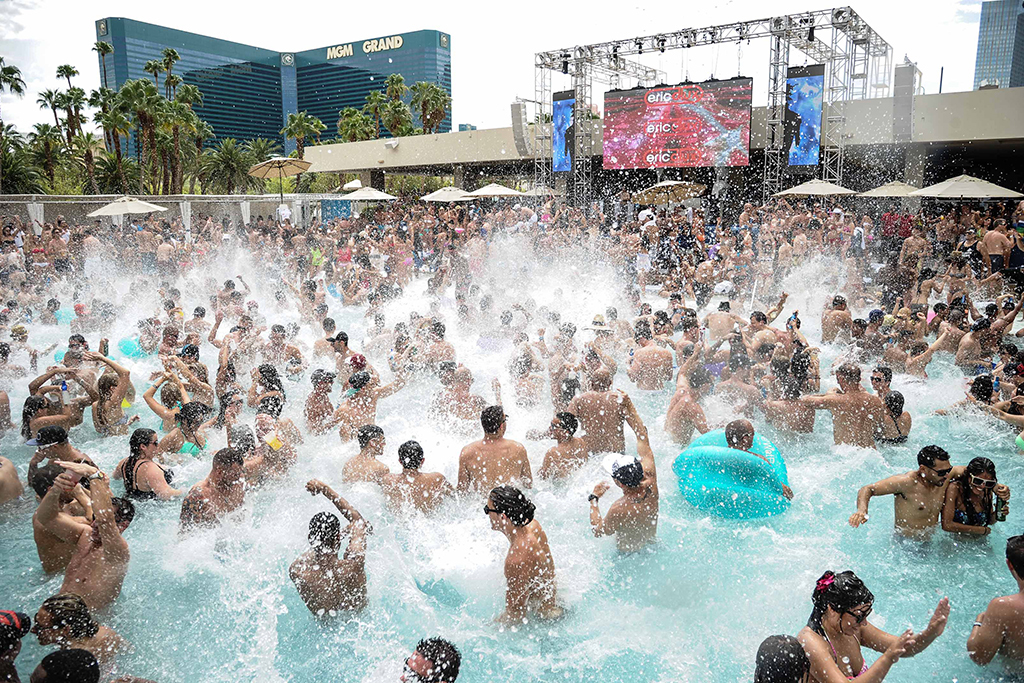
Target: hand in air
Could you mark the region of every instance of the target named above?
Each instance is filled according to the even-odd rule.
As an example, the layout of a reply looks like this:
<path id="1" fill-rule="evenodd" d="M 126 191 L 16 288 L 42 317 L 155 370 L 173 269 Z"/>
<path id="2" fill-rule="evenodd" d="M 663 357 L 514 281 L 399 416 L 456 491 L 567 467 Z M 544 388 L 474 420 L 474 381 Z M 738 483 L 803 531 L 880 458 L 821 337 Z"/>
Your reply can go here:
<path id="1" fill-rule="evenodd" d="M 316 479 L 312 479 L 307 482 L 306 489 L 311 495 L 315 496 L 319 494 L 325 496 L 330 489 L 328 485 L 321 481 Z"/>
<path id="2" fill-rule="evenodd" d="M 994 494 L 1000 499 L 1007 502 L 1010 498 L 1010 490 L 1008 486 L 1004 484 L 998 483 L 993 490 Z"/>
<path id="3" fill-rule="evenodd" d="M 609 490 L 610 486 L 607 482 L 602 481 L 595 485 L 593 491 L 593 495 L 599 498 L 601 497 Z"/>
<path id="4" fill-rule="evenodd" d="M 942 634 L 946 626 L 950 612 L 949 597 L 943 597 L 939 602 L 930 620 L 928 625 L 923 633 L 927 633 L 936 637 Z"/>
<path id="5" fill-rule="evenodd" d="M 884 654 L 890 657 L 893 663 L 897 662 L 906 652 L 907 649 L 913 646 L 916 642 L 915 634 L 908 628 L 904 633 L 897 637 L 896 641 L 886 650 Z"/>
<path id="6" fill-rule="evenodd" d="M 848 521 L 849 525 L 854 528 L 857 528 L 863 524 L 868 520 L 868 515 L 864 513 L 858 511 L 851 515 Z"/>
<path id="7" fill-rule="evenodd" d="M 87 477 L 99 471 L 98 468 L 95 467 L 86 463 L 57 460 L 54 462 L 69 472 L 80 475 L 82 477 Z"/>

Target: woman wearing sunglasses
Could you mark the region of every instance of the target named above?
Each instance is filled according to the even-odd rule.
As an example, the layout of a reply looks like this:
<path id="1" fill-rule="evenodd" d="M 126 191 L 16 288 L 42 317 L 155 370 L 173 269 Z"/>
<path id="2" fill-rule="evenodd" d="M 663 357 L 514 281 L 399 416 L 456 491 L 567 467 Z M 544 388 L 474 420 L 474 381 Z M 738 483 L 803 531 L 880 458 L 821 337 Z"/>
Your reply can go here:
<path id="1" fill-rule="evenodd" d="M 946 491 L 942 515 L 942 527 L 944 531 L 980 536 L 988 535 L 991 531 L 991 525 L 998 521 L 1005 521 L 1010 491 L 1006 485 L 1001 485 L 997 482 L 995 464 L 985 457 L 975 457 L 967 466 L 962 475 L 950 481 Z"/>
<path id="2" fill-rule="evenodd" d="M 813 609 L 806 627 L 799 632 L 798 638 L 810 660 L 810 680 L 816 683 L 844 683 L 848 680 L 858 679 L 858 683 L 878 683 L 884 679 L 893 665 L 903 656 L 912 656 L 923 651 L 944 631 L 949 613 L 948 598 L 942 598 L 925 629 L 918 633 L 907 630 L 898 636 L 890 634 L 872 625 L 867 619 L 873 608 L 874 596 L 851 570 L 837 574 L 827 570 L 818 580 L 812 595 Z M 863 646 L 883 654 L 869 666 L 861 651 Z"/>

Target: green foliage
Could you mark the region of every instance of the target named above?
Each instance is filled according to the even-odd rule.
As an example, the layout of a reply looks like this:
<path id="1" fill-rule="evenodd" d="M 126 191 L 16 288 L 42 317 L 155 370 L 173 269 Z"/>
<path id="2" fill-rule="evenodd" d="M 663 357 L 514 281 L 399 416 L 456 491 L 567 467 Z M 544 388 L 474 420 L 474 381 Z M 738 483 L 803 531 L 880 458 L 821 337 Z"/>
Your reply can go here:
<path id="1" fill-rule="evenodd" d="M 452 184 L 452 179 L 443 177 L 410 175 L 400 175 L 388 174 L 385 178 L 385 192 L 396 196 L 408 198 L 416 198 L 435 191 L 441 188 Z"/>
<path id="2" fill-rule="evenodd" d="M 27 149 L 23 146 L 4 145 L 0 150 L 0 170 L 3 180 L 3 192 L 9 194 L 40 194 L 45 192 L 44 180 L 38 168 L 33 162 Z"/>
<path id="3" fill-rule="evenodd" d="M 340 111 L 337 126 L 339 138 L 344 142 L 353 142 L 374 139 L 377 135 L 373 118 L 362 112 L 352 107 L 347 107 Z"/>

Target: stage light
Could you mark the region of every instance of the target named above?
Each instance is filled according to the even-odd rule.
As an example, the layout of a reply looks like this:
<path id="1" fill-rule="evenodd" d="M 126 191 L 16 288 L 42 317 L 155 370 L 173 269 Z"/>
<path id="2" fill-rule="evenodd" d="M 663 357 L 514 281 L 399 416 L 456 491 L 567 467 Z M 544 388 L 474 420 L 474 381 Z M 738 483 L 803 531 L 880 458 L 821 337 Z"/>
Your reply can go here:
<path id="1" fill-rule="evenodd" d="M 815 29 L 813 25 L 809 28 L 807 35 L 807 41 L 810 42 L 814 42 L 815 38 Z"/>
<path id="2" fill-rule="evenodd" d="M 571 56 L 566 53 L 562 53 L 562 61 L 561 66 L 563 74 L 568 74 L 569 66 L 569 56 Z"/>
<path id="3" fill-rule="evenodd" d="M 635 43 L 637 48 L 638 54 L 641 55 L 643 54 L 643 41 L 639 39 L 637 39 Z"/>
<path id="4" fill-rule="evenodd" d="M 658 46 L 660 52 L 663 53 L 665 52 L 665 48 L 666 40 L 664 37 L 660 37 L 657 42 Z"/>

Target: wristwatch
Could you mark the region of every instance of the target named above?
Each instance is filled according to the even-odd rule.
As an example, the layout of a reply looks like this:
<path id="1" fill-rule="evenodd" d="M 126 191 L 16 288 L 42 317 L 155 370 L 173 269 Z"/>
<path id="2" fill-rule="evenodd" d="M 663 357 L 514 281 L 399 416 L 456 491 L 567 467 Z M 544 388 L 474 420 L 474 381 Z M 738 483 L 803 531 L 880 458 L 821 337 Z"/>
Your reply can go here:
<path id="1" fill-rule="evenodd" d="M 106 479 L 106 475 L 101 471 L 99 470 L 85 478 L 90 481 L 102 479 Z"/>
<path id="2" fill-rule="evenodd" d="M 588 502 L 592 502 L 600 500 L 598 496 L 592 493 L 588 496 Z"/>

